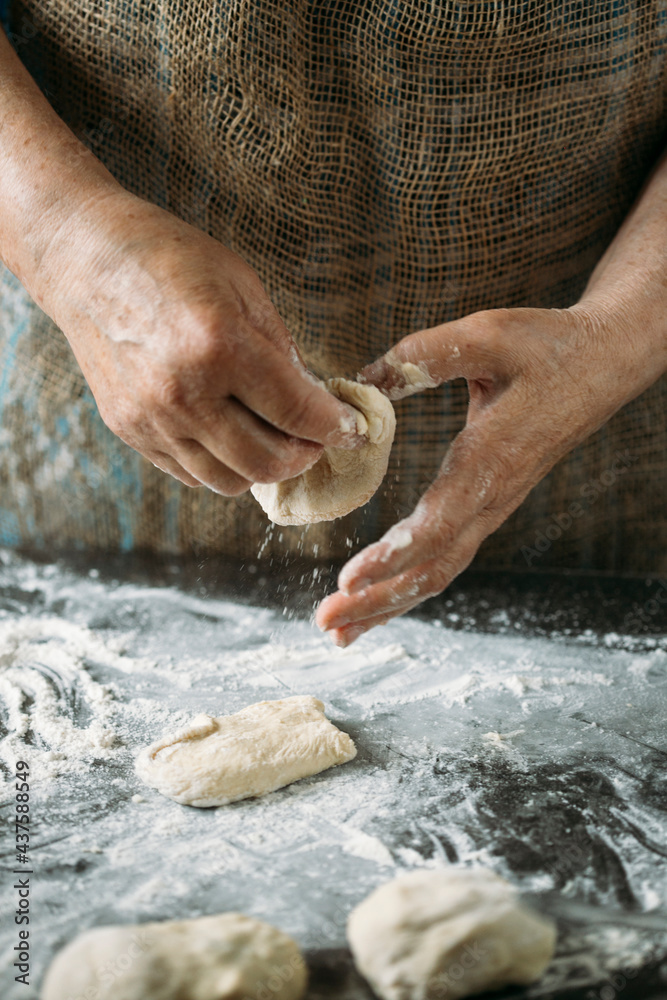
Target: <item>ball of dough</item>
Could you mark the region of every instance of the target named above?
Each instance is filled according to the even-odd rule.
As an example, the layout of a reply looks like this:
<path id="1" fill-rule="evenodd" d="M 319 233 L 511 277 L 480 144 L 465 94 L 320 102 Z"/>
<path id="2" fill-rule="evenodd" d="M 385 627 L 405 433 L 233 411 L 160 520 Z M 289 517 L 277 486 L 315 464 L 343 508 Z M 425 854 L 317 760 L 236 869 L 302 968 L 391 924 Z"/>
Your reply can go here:
<path id="1" fill-rule="evenodd" d="M 69 1000 L 73 997 L 93 997 L 97 1000 L 262 1000 L 300 1000 L 305 991 L 307 976 L 305 963 L 295 942 L 285 934 L 269 925 L 237 913 L 230 913 L 189 920 L 129 926 L 109 926 L 86 931 L 69 943 L 55 958 L 47 972 L 42 991 L 42 1000 Z"/>
<path id="2" fill-rule="evenodd" d="M 351 738 L 336 728 L 325 716 L 323 703 L 311 696 L 295 696 L 280 700 L 260 702 L 231 715 L 217 718 L 204 714 L 199 715 L 183 730 L 151 745 L 140 753 L 136 761 L 136 770 L 143 780 L 166 796 L 180 803 L 201 807 L 219 806 L 245 798 L 266 794 L 297 780 L 355 758 L 357 750 Z"/>
<path id="3" fill-rule="evenodd" d="M 333 378 L 323 384 L 330 392 L 357 410 L 357 433 L 367 438 L 367 444 L 355 449 L 327 448 L 315 465 L 298 476 L 278 483 L 253 485 L 250 490 L 271 520 L 279 525 L 302 524 L 333 520 L 346 514 L 367 502 L 377 490 L 386 474 L 396 423 L 392 404 L 375 386 L 362 384 L 341 378 Z"/>
<path id="4" fill-rule="evenodd" d="M 348 920 L 348 937 L 356 966 L 382 1000 L 456 1000 L 482 991 L 497 989 L 510 984 L 529 984 L 539 978 L 552 957 L 557 932 L 551 923 L 521 905 L 514 887 L 493 872 L 482 869 L 417 870 L 378 888 L 353 911 Z"/>

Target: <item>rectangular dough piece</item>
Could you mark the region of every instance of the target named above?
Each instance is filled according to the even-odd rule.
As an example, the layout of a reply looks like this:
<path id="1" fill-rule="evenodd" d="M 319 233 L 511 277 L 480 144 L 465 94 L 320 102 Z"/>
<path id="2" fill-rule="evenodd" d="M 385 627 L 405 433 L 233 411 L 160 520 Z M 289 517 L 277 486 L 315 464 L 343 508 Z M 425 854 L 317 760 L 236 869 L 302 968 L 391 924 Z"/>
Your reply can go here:
<path id="1" fill-rule="evenodd" d="M 259 702 L 229 716 L 213 717 L 206 714 L 199 715 L 183 730 L 151 745 L 140 753 L 136 762 L 136 771 L 145 782 L 176 802 L 199 807 L 217 806 L 268 793 L 302 778 L 353 759 L 358 751 L 350 737 L 336 728 L 325 716 L 323 703 L 311 696 L 294 696 L 281 700 Z"/>

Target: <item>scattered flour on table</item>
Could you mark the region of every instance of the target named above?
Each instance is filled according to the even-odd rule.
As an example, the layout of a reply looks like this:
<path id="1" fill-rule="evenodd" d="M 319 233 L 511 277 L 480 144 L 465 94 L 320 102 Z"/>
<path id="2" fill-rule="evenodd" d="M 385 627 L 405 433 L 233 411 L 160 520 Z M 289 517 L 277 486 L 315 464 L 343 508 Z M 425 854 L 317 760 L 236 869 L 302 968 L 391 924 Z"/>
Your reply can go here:
<path id="1" fill-rule="evenodd" d="M 118 710 L 112 685 L 97 682 L 92 675 L 99 666 L 124 673 L 169 677 L 173 686 L 189 691 L 203 678 L 224 670 L 225 692 L 242 682 L 245 687 L 272 684 L 281 692 L 303 691 L 304 673 L 311 666 L 316 675 L 327 668 L 327 686 L 332 694 L 339 689 L 372 713 L 376 708 L 436 698 L 444 707 L 467 706 L 473 697 L 486 692 L 506 692 L 519 699 L 552 692 L 551 702 L 562 700 L 557 691 L 570 685 L 610 686 L 614 680 L 598 671 L 569 668 L 545 672 L 527 657 L 498 661 L 490 671 L 488 663 L 473 664 L 466 670 L 447 671 L 447 663 L 452 657 L 460 662 L 466 646 L 452 637 L 433 654 L 425 649 L 410 653 L 400 642 L 333 650 L 325 638 L 305 636 L 296 644 L 273 641 L 233 653 L 213 654 L 210 659 L 195 655 L 165 656 L 155 660 L 129 657 L 124 651 L 128 636 L 121 633 L 98 635 L 93 629 L 55 616 L 0 619 L 0 699 L 4 702 L 7 733 L 0 742 L 0 754 L 12 772 L 17 758 L 29 761 L 33 781 L 72 771 L 85 772 L 92 758 L 113 758 L 123 745 L 113 721 Z M 149 719 L 155 730 L 186 721 L 193 712 L 170 710 L 154 698 L 144 698 L 138 693 L 121 709 L 126 722 L 135 717 L 138 727 Z M 125 587 L 120 587 L 115 599 L 150 598 L 168 605 L 179 597 L 183 607 L 206 611 L 223 619 L 236 607 L 228 602 L 205 602 L 165 589 Z M 667 655 L 660 649 L 650 657 L 637 658 L 629 670 L 643 680 L 649 671 L 663 670 Z M 249 626 L 254 614 L 244 609 L 244 625 Z M 316 681 L 310 693 L 318 695 Z"/>
<path id="2" fill-rule="evenodd" d="M 519 729 L 508 733 L 503 734 L 495 731 L 491 731 L 483 734 L 482 739 L 494 750 L 499 750 L 504 752 L 511 751 L 515 749 L 511 742 L 513 738 L 521 735 L 526 731 L 523 729 Z"/>
<path id="3" fill-rule="evenodd" d="M 602 1000 L 615 1000 L 629 980 L 633 979 L 639 969 L 655 960 L 660 960 L 664 953 L 654 934 L 627 927 L 597 926 L 590 929 L 579 927 L 576 931 L 560 935 L 557 954 L 538 983 L 526 990 L 526 1000 L 538 1000 L 543 997 L 547 1000 L 563 990 L 565 983 L 569 991 L 582 990 L 594 983 L 601 987 L 594 993 L 590 990 L 586 995 L 598 997 Z M 626 974 L 619 977 L 618 970 L 622 970 Z"/>
<path id="4" fill-rule="evenodd" d="M 56 617 L 26 618 L 0 620 L 0 697 L 5 703 L 7 733 L 0 742 L 0 754 L 11 774 L 11 786 L 17 760 L 25 760 L 30 766 L 31 782 L 73 771 L 85 772 L 91 759 L 113 757 L 117 752 L 117 736 L 113 726 L 114 698 L 111 686 L 95 681 L 89 671 L 95 664 L 128 669 L 127 658 L 116 652 L 112 643 L 102 641 L 89 629 Z"/>
<path id="5" fill-rule="evenodd" d="M 346 840 L 342 849 L 347 854 L 375 862 L 380 866 L 395 867 L 395 861 L 386 846 L 376 837 L 367 834 L 362 831 L 355 831 Z"/>
<path id="6" fill-rule="evenodd" d="M 295 623 L 287 630 L 295 641 L 285 642 L 277 630 L 267 642 L 234 650 L 212 648 L 209 656 L 168 645 L 155 657 L 129 656 L 124 650 L 140 633 L 96 630 L 60 617 L 23 614 L 0 619 L 0 699 L 4 705 L 7 734 L 0 742 L 0 754 L 12 772 L 17 758 L 29 761 L 33 782 L 71 771 L 85 773 L 93 759 L 115 758 L 133 732 L 150 731 L 151 739 L 196 714 L 195 709 L 165 704 L 155 688 L 155 679 L 169 680 L 169 688 L 195 693 L 203 680 L 209 681 L 218 674 L 223 683 L 214 688 L 220 702 L 200 706 L 200 710 L 225 713 L 244 706 L 228 704 L 235 690 L 272 687 L 280 695 L 307 693 L 320 696 L 323 678 L 328 698 L 341 695 L 365 710 L 369 721 L 377 710 L 432 699 L 445 708 L 468 708 L 479 695 L 503 693 L 517 699 L 524 714 L 530 714 L 532 704 L 559 706 L 568 686 L 605 688 L 614 684 L 614 679 L 601 671 L 537 660 L 518 639 L 483 637 L 477 646 L 466 637 L 441 631 L 435 645 L 432 625 L 402 622 L 412 649 L 399 642 L 363 642 L 343 651 L 333 649 L 326 638 L 314 634 L 307 623 Z M 247 608 L 226 600 L 203 600 L 171 588 L 156 588 L 122 584 L 113 590 L 93 579 L 63 584 L 49 567 L 34 571 L 30 583 L 46 592 L 89 594 L 84 600 L 91 609 L 96 599 L 125 608 L 160 607 L 168 620 L 173 605 L 183 612 L 202 613 L 222 623 L 234 622 L 244 636 L 261 633 L 273 619 L 266 609 Z M 115 698 L 115 684 L 99 683 L 94 677 L 97 668 L 142 678 L 120 706 Z M 639 681 L 665 669 L 667 654 L 657 649 L 653 655 L 636 658 L 629 670 Z M 497 749 L 510 750 L 490 734 L 483 738 Z"/>
<path id="7" fill-rule="evenodd" d="M 598 760 L 619 800 L 609 794 L 597 821 L 584 802 L 581 816 L 615 835 L 605 846 L 620 858 L 639 907 L 663 907 L 667 889 L 663 860 L 650 847 L 664 842 L 663 813 L 643 804 L 631 768 L 614 765 L 650 752 L 643 744 L 624 739 L 625 730 L 645 740 L 644 715 L 651 720 L 666 693 L 667 657 L 664 648 L 641 652 L 615 633 L 587 644 L 577 639 L 451 631 L 442 624 L 403 618 L 340 652 L 303 620 L 283 622 L 279 613 L 229 600 L 184 595 L 175 587 L 152 588 L 77 577 L 57 567 L 11 566 L 5 575 L 0 552 L 4 604 L 0 608 L 0 719 L 8 730 L 0 749 L 12 775 L 16 759 L 30 760 L 38 804 L 54 835 L 38 849 L 49 900 L 67 900 L 56 924 L 45 908 L 35 917 L 44 955 L 99 914 L 130 922 L 178 910 L 191 916 L 226 905 L 227 899 L 250 900 L 255 917 L 288 922 L 308 947 L 341 947 L 345 925 L 322 938 L 320 901 L 340 893 L 361 895 L 402 868 L 441 867 L 451 863 L 488 865 L 508 876 L 502 839 L 523 829 L 489 826 L 486 793 L 502 788 L 502 774 L 517 776 L 540 760 L 566 766 L 570 757 Z M 202 712 L 232 713 L 256 700 L 310 693 L 323 699 L 339 727 L 358 739 L 364 753 L 347 767 L 236 807 L 195 813 L 140 787 L 131 767 L 134 752 Z M 588 987 L 609 970 L 650 958 L 650 941 L 629 929 L 620 943 L 609 929 L 597 928 L 592 936 L 566 942 L 536 998 L 578 981 Z M 562 894 L 614 901 L 614 886 L 598 891 L 590 866 L 570 871 Z M 522 889 L 552 890 L 554 878 L 547 870 L 522 875 Z M 553 792 L 569 794 L 570 769 L 553 777 Z M 87 866 L 73 879 L 73 865 L 83 857 Z M 322 884 L 303 875 L 319 870 Z M 470 774 L 490 777 L 471 786 Z M 607 821 L 618 805 L 620 822 Z M 635 704 L 630 724 L 624 706 Z"/>

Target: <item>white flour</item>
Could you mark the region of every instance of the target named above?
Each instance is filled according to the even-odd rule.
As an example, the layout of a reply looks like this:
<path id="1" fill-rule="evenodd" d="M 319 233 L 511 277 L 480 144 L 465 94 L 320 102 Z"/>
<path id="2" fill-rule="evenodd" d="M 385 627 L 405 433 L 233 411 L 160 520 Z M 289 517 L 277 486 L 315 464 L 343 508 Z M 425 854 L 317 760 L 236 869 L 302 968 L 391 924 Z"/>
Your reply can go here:
<path id="1" fill-rule="evenodd" d="M 449 630 L 438 624 L 403 618 L 341 652 L 305 621 L 285 621 L 273 611 L 162 588 L 110 583 L 16 561 L 4 573 L 16 593 L 0 613 L 0 701 L 5 729 L 0 754 L 11 776 L 17 759 L 29 760 L 35 813 L 43 824 L 35 852 L 42 902 L 34 923 L 44 963 L 57 942 L 92 924 L 194 916 L 236 907 L 282 927 L 306 948 L 342 948 L 345 914 L 378 883 L 407 868 L 485 863 L 526 890 L 550 890 L 620 908 L 627 890 L 641 909 L 667 906 L 667 873 L 658 847 L 665 839 L 664 814 L 650 804 L 651 781 L 659 798 L 665 708 L 667 652 L 662 647 L 639 653 L 621 635 L 605 641 L 525 638 L 499 622 L 499 636 Z M 259 799 L 212 811 L 182 808 L 142 785 L 132 767 L 139 749 L 202 712 L 226 714 L 258 700 L 310 693 L 325 701 L 328 716 L 358 743 L 358 760 Z M 610 928 L 583 932 L 562 950 L 545 983 L 594 982 L 616 966 L 620 952 Z M 650 940 L 627 930 L 622 958 L 629 965 L 652 953 Z M 0 936 L 0 977 L 14 941 Z M 524 868 L 515 859 L 526 851 L 543 860 Z"/>
<path id="2" fill-rule="evenodd" d="M 91 631 L 57 618 L 25 619 L 0 621 L 0 696 L 7 707 L 7 734 L 0 742 L 0 754 L 11 773 L 18 758 L 29 762 L 32 782 L 39 781 L 72 771 L 86 772 L 85 763 L 94 757 L 110 759 L 115 753 L 116 735 L 112 726 L 113 695 L 110 687 L 96 682 L 88 673 L 88 663 L 93 661 L 115 667 L 121 658 L 113 649 L 113 644 L 103 642 Z M 76 714 L 87 720 L 77 725 L 66 712 L 67 706 L 73 706 L 75 699 L 80 701 Z"/>

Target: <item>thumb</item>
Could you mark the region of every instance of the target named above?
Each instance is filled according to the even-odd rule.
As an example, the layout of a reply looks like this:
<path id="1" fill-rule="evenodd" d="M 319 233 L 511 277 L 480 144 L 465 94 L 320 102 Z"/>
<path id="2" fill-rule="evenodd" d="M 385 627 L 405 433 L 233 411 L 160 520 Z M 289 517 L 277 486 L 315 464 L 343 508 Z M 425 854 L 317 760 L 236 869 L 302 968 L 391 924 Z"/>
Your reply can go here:
<path id="1" fill-rule="evenodd" d="M 359 381 L 375 385 L 391 399 L 399 399 L 457 378 L 463 378 L 497 388 L 508 383 L 516 368 L 516 361 L 509 349 L 509 337 L 503 337 L 503 325 L 499 315 L 510 313 L 504 309 L 473 314 L 465 318 L 408 335 L 400 341 L 385 355 L 365 368 L 358 376 Z"/>

